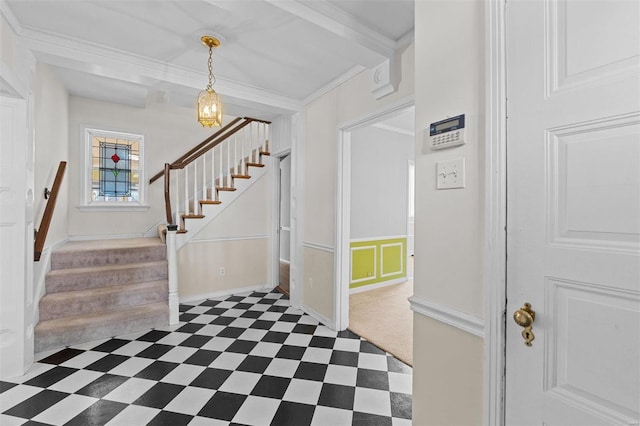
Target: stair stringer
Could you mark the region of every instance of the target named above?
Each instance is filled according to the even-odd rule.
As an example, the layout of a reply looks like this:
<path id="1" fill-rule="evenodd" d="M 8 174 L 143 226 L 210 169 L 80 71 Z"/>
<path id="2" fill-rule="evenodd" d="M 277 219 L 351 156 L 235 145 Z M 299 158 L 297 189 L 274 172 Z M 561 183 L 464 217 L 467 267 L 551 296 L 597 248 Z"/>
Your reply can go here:
<path id="1" fill-rule="evenodd" d="M 199 219 L 184 219 L 186 233 L 180 233 L 176 235 L 176 251 L 180 250 L 183 246 L 197 235 L 214 219 L 236 200 L 243 195 L 246 190 L 270 173 L 271 168 L 267 163 L 265 167 L 251 168 L 250 175 L 251 179 L 235 179 L 234 182 L 235 191 L 227 191 L 221 192 L 219 196 L 222 203 L 217 205 L 202 205 L 202 214 L 206 217 Z"/>

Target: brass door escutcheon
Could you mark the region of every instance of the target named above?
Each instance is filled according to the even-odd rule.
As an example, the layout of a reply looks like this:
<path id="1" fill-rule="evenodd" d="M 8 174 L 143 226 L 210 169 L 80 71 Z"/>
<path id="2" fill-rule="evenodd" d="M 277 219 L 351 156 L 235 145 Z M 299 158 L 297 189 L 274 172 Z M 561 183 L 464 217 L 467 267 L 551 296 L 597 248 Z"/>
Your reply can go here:
<path id="1" fill-rule="evenodd" d="M 525 303 L 522 308 L 514 312 L 513 316 L 515 323 L 524 328 L 522 335 L 525 341 L 525 346 L 532 346 L 532 341 L 536 338 L 532 331 L 532 326 L 535 320 L 535 312 L 531 308 L 531 303 Z"/>

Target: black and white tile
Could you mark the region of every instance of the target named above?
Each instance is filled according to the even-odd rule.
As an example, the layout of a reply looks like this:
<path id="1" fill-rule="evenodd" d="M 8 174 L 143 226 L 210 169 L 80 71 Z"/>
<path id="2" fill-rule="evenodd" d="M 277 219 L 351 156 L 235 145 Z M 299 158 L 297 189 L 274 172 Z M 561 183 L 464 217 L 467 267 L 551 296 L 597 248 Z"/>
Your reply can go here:
<path id="1" fill-rule="evenodd" d="M 175 326 L 70 347 L 50 355 L 38 362 L 23 376 L 0 382 L 0 425 L 173 425 L 411 425 L 412 392 L 412 369 L 350 331 L 336 332 L 320 324 L 313 318 L 290 306 L 288 298 L 276 292 L 254 292 L 180 306 L 180 323 Z"/>

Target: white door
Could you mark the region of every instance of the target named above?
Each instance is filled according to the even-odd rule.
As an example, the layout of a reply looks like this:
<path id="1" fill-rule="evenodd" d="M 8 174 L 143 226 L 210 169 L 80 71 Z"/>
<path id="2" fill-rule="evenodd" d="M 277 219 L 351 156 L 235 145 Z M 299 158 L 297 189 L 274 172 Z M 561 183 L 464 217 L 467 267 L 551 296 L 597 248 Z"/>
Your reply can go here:
<path id="1" fill-rule="evenodd" d="M 32 173 L 27 166 L 29 158 L 30 148 L 27 143 L 26 128 L 25 101 L 6 97 L 0 97 L 0 378 L 21 375 L 33 357 L 33 340 L 30 319 L 26 317 L 30 311 L 26 308 L 31 302 L 32 287 L 31 276 L 33 257 L 33 225 L 28 216 L 32 216 L 33 204 L 33 194 L 29 187 L 29 173 Z"/>
<path id="2" fill-rule="evenodd" d="M 291 156 L 287 155 L 286 157 L 280 158 L 279 175 L 280 186 L 279 227 L 279 282 L 280 286 L 285 292 L 290 293 L 290 252 L 291 230 L 290 209 L 291 211 Z"/>
<path id="3" fill-rule="evenodd" d="M 640 2 L 636 0 L 507 0 L 507 122 L 508 172 L 507 297 L 506 424 L 567 425 L 640 424 L 640 47 Z M 535 312 L 532 345 L 527 347 L 512 314 L 528 301 Z"/>

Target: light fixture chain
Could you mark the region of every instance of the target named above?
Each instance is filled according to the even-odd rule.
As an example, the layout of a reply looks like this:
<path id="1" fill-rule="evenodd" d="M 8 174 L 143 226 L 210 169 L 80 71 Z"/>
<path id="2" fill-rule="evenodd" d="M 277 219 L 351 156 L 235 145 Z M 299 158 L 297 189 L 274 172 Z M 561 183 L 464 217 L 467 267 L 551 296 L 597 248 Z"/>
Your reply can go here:
<path id="1" fill-rule="evenodd" d="M 209 47 L 208 69 L 209 75 L 209 80 L 207 88 L 208 90 L 212 90 L 212 86 L 215 81 L 215 77 L 213 76 L 212 67 L 212 49 L 213 48 Z"/>

